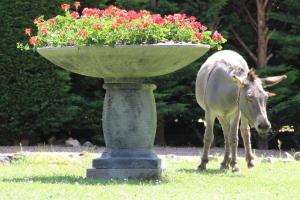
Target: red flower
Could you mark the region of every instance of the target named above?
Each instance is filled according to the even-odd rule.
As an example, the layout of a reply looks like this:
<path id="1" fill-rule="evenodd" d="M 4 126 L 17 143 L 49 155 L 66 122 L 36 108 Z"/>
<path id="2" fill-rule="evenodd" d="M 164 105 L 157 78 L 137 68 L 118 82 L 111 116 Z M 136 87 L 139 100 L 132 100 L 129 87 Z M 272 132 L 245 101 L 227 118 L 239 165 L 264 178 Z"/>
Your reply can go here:
<path id="1" fill-rule="evenodd" d="M 36 36 L 32 36 L 29 41 L 29 44 L 32 45 L 36 46 L 38 43 L 38 37 Z"/>
<path id="2" fill-rule="evenodd" d="M 110 6 L 105 10 L 104 14 L 106 15 L 110 15 L 114 16 L 117 11 L 120 11 L 120 9 L 115 6 L 112 5 Z"/>
<path id="3" fill-rule="evenodd" d="M 196 38 L 200 40 L 203 39 L 203 35 L 201 33 L 197 32 L 195 34 Z"/>
<path id="4" fill-rule="evenodd" d="M 82 13 L 84 17 L 95 16 L 99 18 L 103 15 L 104 11 L 105 10 L 101 10 L 93 8 L 84 8 Z"/>
<path id="5" fill-rule="evenodd" d="M 99 30 L 102 29 L 102 25 L 100 24 L 95 24 L 94 27 L 95 30 Z"/>
<path id="6" fill-rule="evenodd" d="M 215 40 L 221 40 L 223 38 L 221 34 L 219 33 L 217 32 L 219 31 L 215 31 L 212 36 L 212 39 Z"/>
<path id="7" fill-rule="evenodd" d="M 72 12 L 71 15 L 74 19 L 75 17 L 75 19 L 80 17 L 78 12 Z"/>
<path id="8" fill-rule="evenodd" d="M 61 8 L 66 11 L 70 9 L 70 5 L 68 4 L 61 4 Z"/>
<path id="9" fill-rule="evenodd" d="M 132 29 L 133 27 L 134 26 L 130 23 L 127 23 L 125 27 L 127 28 L 125 29 Z"/>
<path id="10" fill-rule="evenodd" d="M 48 31 L 48 29 L 47 28 L 43 28 L 42 27 L 41 32 L 43 36 L 47 35 Z"/>
<path id="11" fill-rule="evenodd" d="M 139 16 L 139 14 L 135 11 L 131 10 L 127 12 L 127 17 L 129 21 L 131 21 L 138 18 Z"/>
<path id="12" fill-rule="evenodd" d="M 30 28 L 26 28 L 24 31 L 26 35 L 30 36 L 31 34 L 31 29 Z"/>
<path id="13" fill-rule="evenodd" d="M 54 25 L 55 21 L 55 18 L 53 18 L 49 19 L 49 21 L 50 25 Z"/>
<path id="14" fill-rule="evenodd" d="M 76 1 L 75 0 L 74 5 L 76 8 L 77 10 L 78 8 L 78 6 L 79 8 L 81 4 L 79 3 L 81 2 Z"/>
<path id="15" fill-rule="evenodd" d="M 80 36 L 84 37 L 87 36 L 87 32 L 85 30 L 81 29 L 80 29 L 77 34 Z"/>
<path id="16" fill-rule="evenodd" d="M 163 25 L 165 22 L 165 20 L 159 15 L 161 14 L 155 14 L 157 15 L 152 15 L 151 17 L 154 23 L 159 25 Z"/>
<path id="17" fill-rule="evenodd" d="M 121 25 L 125 19 L 123 18 L 118 18 L 116 22 L 118 25 Z"/>

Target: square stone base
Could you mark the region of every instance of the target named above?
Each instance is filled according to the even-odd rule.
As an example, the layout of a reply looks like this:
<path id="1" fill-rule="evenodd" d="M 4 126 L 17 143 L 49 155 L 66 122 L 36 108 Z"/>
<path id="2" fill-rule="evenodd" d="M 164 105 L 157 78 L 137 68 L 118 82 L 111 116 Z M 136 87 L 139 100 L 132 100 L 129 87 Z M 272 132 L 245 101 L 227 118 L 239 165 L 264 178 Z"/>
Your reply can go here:
<path id="1" fill-rule="evenodd" d="M 138 169 L 98 169 L 94 168 L 92 169 L 88 169 L 87 172 L 87 177 L 90 178 L 107 180 L 114 179 L 161 179 L 162 169 L 144 169 L 146 168 Z"/>

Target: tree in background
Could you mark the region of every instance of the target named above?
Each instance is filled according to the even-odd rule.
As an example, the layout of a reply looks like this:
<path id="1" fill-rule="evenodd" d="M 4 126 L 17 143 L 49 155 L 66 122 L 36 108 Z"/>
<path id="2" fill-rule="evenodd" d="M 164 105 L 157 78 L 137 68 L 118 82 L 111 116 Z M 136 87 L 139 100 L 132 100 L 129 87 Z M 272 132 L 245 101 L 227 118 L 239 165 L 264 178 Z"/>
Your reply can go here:
<path id="1" fill-rule="evenodd" d="M 228 40 L 237 48 L 242 47 L 245 56 L 251 58 L 251 60 L 248 59 L 249 63 L 254 65 L 256 68 L 261 69 L 269 66 L 268 68 L 262 70 L 262 74 L 269 75 L 276 75 L 277 72 L 288 73 L 288 80 L 276 87 L 274 89 L 279 91 L 278 96 L 270 99 L 270 107 L 272 106 L 269 113 L 272 122 L 275 123 L 275 132 L 278 132 L 281 126 L 291 122 L 288 118 L 292 119 L 294 117 L 285 112 L 287 118 L 281 121 L 282 117 L 278 117 L 278 114 L 283 114 L 282 109 L 292 109 L 290 108 L 296 105 L 293 103 L 289 105 L 290 101 L 295 102 L 295 91 L 290 90 L 294 87 L 295 82 L 298 77 L 298 70 L 292 68 L 286 67 L 286 64 L 296 62 L 291 62 L 286 59 L 283 60 L 280 55 L 288 49 L 293 52 L 299 52 L 299 46 L 293 44 L 290 49 L 287 40 L 291 43 L 297 44 L 297 38 L 286 33 L 289 29 L 288 24 L 295 24 L 295 20 L 288 22 L 286 13 L 291 13 L 288 19 L 295 19 L 296 15 L 295 11 L 300 9 L 296 5 L 296 3 L 299 7 L 299 2 L 290 0 L 290 1 L 263 0 L 249 1 L 245 0 L 241 1 L 232 0 L 232 4 L 227 8 L 229 12 L 226 24 L 227 24 L 233 36 L 234 41 Z M 268 141 L 269 140 L 257 137 L 257 147 L 261 149 L 268 149 Z M 299 26 L 294 26 L 293 33 L 297 30 L 299 31 Z M 231 11 L 236 9 L 236 14 Z M 278 30 L 282 30 L 282 34 L 278 31 Z M 281 52 L 277 50 L 275 49 L 281 49 Z"/>

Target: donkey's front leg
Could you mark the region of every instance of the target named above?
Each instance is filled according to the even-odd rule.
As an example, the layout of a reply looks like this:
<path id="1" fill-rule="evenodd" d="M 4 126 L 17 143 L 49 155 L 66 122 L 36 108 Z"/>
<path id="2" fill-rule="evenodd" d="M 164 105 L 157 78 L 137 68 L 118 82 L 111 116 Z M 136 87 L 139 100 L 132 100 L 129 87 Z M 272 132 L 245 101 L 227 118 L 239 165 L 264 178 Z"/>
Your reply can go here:
<path id="1" fill-rule="evenodd" d="M 202 156 L 201 163 L 197 169 L 201 171 L 206 170 L 206 165 L 208 162 L 208 153 L 212 142 L 214 137 L 213 132 L 213 128 L 215 119 L 214 115 L 213 117 L 209 111 L 206 111 L 205 113 L 206 127 L 204 137 L 204 143 L 203 152 Z"/>
<path id="2" fill-rule="evenodd" d="M 229 140 L 231 149 L 232 157 L 230 164 L 232 168 L 232 172 L 239 172 L 240 170 L 240 169 L 237 164 L 237 157 L 238 139 L 238 130 L 240 118 L 240 112 L 238 112 L 232 119 L 230 123 L 230 127 Z"/>
<path id="3" fill-rule="evenodd" d="M 243 139 L 245 152 L 246 161 L 247 161 L 248 168 L 251 168 L 255 166 L 254 161 L 254 157 L 252 152 L 250 136 L 250 127 L 249 127 L 247 119 L 242 116 L 241 119 L 241 127 L 240 125 L 241 134 Z"/>

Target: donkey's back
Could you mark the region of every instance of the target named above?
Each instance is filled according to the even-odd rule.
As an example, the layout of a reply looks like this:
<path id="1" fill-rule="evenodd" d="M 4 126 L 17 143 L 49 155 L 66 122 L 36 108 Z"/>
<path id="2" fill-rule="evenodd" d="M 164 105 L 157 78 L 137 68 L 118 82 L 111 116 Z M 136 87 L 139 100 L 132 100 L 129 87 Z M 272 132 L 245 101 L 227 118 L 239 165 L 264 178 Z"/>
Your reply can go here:
<path id="1" fill-rule="evenodd" d="M 212 106 L 223 106 L 226 102 L 231 105 L 231 100 L 234 100 L 235 90 L 237 90 L 237 86 L 232 82 L 231 77 L 232 73 L 239 73 L 239 75 L 243 74 L 247 74 L 249 70 L 247 63 L 239 54 L 233 51 L 229 50 L 224 50 L 216 53 L 209 57 L 206 61 L 201 67 L 198 73 L 196 81 L 196 95 L 197 101 L 201 107 L 205 110 L 210 109 L 208 104 L 212 104 Z"/>

